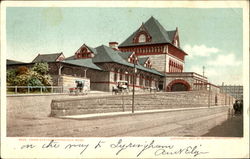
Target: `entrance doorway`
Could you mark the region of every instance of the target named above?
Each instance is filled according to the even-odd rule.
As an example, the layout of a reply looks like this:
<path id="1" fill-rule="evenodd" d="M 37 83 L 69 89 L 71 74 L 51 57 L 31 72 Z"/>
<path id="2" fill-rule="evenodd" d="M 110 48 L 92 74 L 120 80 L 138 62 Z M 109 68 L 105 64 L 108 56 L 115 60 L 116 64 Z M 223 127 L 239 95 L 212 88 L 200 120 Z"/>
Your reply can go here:
<path id="1" fill-rule="evenodd" d="M 159 82 L 158 86 L 159 90 L 163 90 L 163 81 L 159 81 Z"/>
<path id="2" fill-rule="evenodd" d="M 181 83 L 176 83 L 171 86 L 171 91 L 188 91 L 188 88 L 185 84 Z"/>
<path id="3" fill-rule="evenodd" d="M 170 92 L 179 91 L 189 91 L 191 88 L 190 84 L 186 81 L 181 79 L 177 79 L 172 81 L 168 84 L 167 89 L 167 91 L 172 91 Z"/>

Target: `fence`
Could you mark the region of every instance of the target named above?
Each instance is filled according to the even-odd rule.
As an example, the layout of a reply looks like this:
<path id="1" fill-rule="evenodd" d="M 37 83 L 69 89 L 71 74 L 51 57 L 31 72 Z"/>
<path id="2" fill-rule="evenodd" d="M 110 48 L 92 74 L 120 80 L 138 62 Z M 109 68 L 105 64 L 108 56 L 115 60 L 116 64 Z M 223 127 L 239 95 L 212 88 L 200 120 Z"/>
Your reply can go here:
<path id="1" fill-rule="evenodd" d="M 7 86 L 7 94 L 11 94 L 15 93 L 13 94 L 24 93 L 63 93 L 63 86 Z"/>

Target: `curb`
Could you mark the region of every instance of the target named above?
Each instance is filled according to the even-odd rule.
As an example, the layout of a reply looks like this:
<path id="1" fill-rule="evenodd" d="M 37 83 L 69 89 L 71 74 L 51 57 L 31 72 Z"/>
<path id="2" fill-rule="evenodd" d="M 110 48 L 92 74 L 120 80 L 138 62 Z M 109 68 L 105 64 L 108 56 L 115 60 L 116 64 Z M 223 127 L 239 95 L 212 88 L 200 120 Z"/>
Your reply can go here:
<path id="1" fill-rule="evenodd" d="M 139 115 L 155 113 L 162 113 L 167 112 L 182 111 L 195 110 L 204 109 L 217 108 L 226 107 L 230 108 L 230 105 L 221 105 L 223 106 L 219 106 L 201 107 L 197 107 L 183 108 L 169 109 L 151 110 L 137 111 L 133 113 L 131 112 L 115 112 L 107 113 L 91 114 L 77 115 L 61 116 L 57 116 L 54 118 L 67 119 L 73 119 L 77 120 L 84 119 L 104 118 L 109 117 L 124 116 Z"/>

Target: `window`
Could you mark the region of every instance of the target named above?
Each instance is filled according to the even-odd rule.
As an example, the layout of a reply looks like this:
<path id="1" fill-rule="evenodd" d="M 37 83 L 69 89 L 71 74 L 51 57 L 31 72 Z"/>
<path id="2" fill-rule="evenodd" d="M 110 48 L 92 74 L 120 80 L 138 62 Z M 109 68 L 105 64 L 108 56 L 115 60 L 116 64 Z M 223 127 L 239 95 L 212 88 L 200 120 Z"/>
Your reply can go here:
<path id="1" fill-rule="evenodd" d="M 142 74 L 140 75 L 139 84 L 141 86 L 143 86 L 143 75 Z"/>
<path id="2" fill-rule="evenodd" d="M 137 82 L 137 75 L 135 75 L 134 78 L 135 80 L 134 81 L 135 86 Z"/>
<path id="3" fill-rule="evenodd" d="M 124 79 L 123 78 L 122 76 L 123 76 L 121 71 L 120 73 L 120 80 Z"/>
<path id="4" fill-rule="evenodd" d="M 145 82 L 145 86 L 149 86 L 149 79 L 146 79 Z"/>
<path id="5" fill-rule="evenodd" d="M 146 36 L 143 34 L 142 33 L 139 37 L 138 43 L 139 41 L 139 43 L 146 42 Z"/>
<path id="6" fill-rule="evenodd" d="M 159 81 L 155 80 L 155 87 L 158 88 L 158 82 Z"/>
<path id="7" fill-rule="evenodd" d="M 118 81 L 117 80 L 117 73 L 115 71 L 114 76 L 114 82 Z"/>
<path id="8" fill-rule="evenodd" d="M 130 75 L 130 84 L 133 84 L 133 75 Z"/>
<path id="9" fill-rule="evenodd" d="M 129 75 L 127 74 L 125 74 L 125 80 L 128 81 L 129 81 Z"/>

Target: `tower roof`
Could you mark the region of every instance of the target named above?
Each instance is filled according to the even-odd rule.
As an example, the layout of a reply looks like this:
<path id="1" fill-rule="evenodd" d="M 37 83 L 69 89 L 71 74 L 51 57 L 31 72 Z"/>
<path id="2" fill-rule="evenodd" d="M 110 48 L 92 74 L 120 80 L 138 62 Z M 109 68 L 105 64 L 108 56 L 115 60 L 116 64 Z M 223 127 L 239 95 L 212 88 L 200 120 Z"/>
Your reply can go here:
<path id="1" fill-rule="evenodd" d="M 171 43 L 173 39 L 174 33 L 173 31 L 166 31 L 164 27 L 152 16 L 152 17 L 148 19 L 145 23 L 142 24 L 145 28 L 150 36 L 151 36 L 152 40 L 149 42 L 139 43 L 135 43 L 134 44 L 133 39 L 140 31 L 141 26 L 139 29 L 138 29 L 132 34 L 123 42 L 118 46 L 121 47 L 130 46 L 143 45 L 152 44 L 167 43 Z"/>

